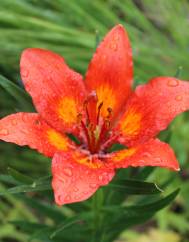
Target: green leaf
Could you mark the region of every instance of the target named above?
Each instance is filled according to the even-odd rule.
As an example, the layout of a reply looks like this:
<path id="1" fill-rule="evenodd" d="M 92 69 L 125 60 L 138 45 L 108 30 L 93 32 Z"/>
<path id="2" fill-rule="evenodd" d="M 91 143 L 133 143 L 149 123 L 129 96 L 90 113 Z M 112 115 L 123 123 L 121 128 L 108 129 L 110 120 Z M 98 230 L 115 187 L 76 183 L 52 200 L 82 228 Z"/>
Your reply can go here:
<path id="1" fill-rule="evenodd" d="M 58 234 L 64 230 L 76 224 L 81 224 L 86 221 L 91 219 L 93 215 L 93 213 L 91 212 L 86 212 L 81 214 L 80 214 L 73 217 L 67 219 L 60 224 L 58 225 L 57 229 L 53 231 L 53 232 L 50 236 L 51 239 L 55 237 Z"/>
<path id="2" fill-rule="evenodd" d="M 32 232 L 35 230 L 43 229 L 45 228 L 49 228 L 49 226 L 39 223 L 31 222 L 29 222 L 25 220 L 16 220 L 12 221 L 9 221 L 9 223 L 13 224 L 22 229 L 25 231 Z"/>
<path id="3" fill-rule="evenodd" d="M 139 206 L 135 206 L 125 207 L 124 209 L 125 211 L 129 211 L 133 210 L 136 213 L 140 212 L 141 213 L 154 213 L 162 209 L 167 206 L 175 199 L 178 194 L 180 190 L 181 189 L 177 189 L 170 194 L 163 198 L 151 203 Z"/>
<path id="4" fill-rule="evenodd" d="M 32 105 L 31 99 L 27 93 L 21 88 L 6 78 L 1 75 L 0 76 L 0 86 L 6 90 L 11 96 L 17 100 L 17 102 L 22 109 L 26 111 L 34 111 L 34 109 Z"/>
<path id="5" fill-rule="evenodd" d="M 144 168 L 140 168 L 139 167 L 138 172 L 135 176 L 135 179 L 140 180 L 144 180 L 146 179 L 155 171 L 156 167 L 142 167 Z"/>
<path id="6" fill-rule="evenodd" d="M 0 196 L 2 196 L 8 194 L 14 194 L 30 192 L 38 191 L 51 190 L 51 186 L 49 181 L 36 181 L 35 183 L 35 181 L 30 185 L 22 185 L 16 186 L 12 188 L 10 188 L 3 192 L 0 192 Z"/>
<path id="7" fill-rule="evenodd" d="M 118 211 L 118 209 L 122 211 L 122 213 L 124 213 L 132 217 L 134 215 L 138 215 L 140 211 L 140 215 L 143 213 L 154 213 L 160 210 L 168 205 L 173 201 L 178 194 L 180 190 L 181 189 L 177 189 L 170 194 L 163 198 L 159 199 L 154 202 L 142 205 L 126 206 L 112 206 L 103 208 L 103 210 L 105 210 L 114 213 L 115 211 L 115 214 L 117 209 Z"/>
<path id="8" fill-rule="evenodd" d="M 154 202 L 145 204 L 144 205 L 126 206 L 111 206 L 103 208 L 102 210 L 107 212 L 106 217 L 105 219 L 109 221 L 109 223 L 107 227 L 106 226 L 107 233 L 109 237 L 109 241 L 113 241 L 120 233 L 122 231 L 125 229 L 135 225 L 143 223 L 148 220 L 158 211 L 169 205 L 175 198 L 178 194 L 180 189 L 176 189 L 175 191 L 163 198 L 159 199 Z M 114 228 L 112 231 L 112 227 Z"/>
<path id="9" fill-rule="evenodd" d="M 183 69 L 182 65 L 181 67 L 180 65 L 177 69 L 177 70 L 174 77 L 177 78 L 179 78 L 181 75 L 181 73 Z"/>
<path id="10" fill-rule="evenodd" d="M 9 167 L 8 170 L 8 172 L 15 180 L 20 182 L 24 184 L 32 184 L 34 181 L 31 177 L 24 175 L 21 173 L 12 168 Z"/>
<path id="11" fill-rule="evenodd" d="M 81 219 L 76 220 L 71 218 L 72 219 L 68 219 L 69 221 L 68 223 L 68 221 L 64 223 L 50 235 L 50 238 L 53 239 L 57 234 L 61 232 L 65 229 L 73 225 L 78 223 L 83 222 Z"/>
<path id="12" fill-rule="evenodd" d="M 111 187 L 117 189 L 126 194 L 144 195 L 151 195 L 156 194 L 162 192 L 162 190 L 154 183 L 144 182 L 136 180 L 118 180 L 115 184 L 113 183 L 109 185 Z"/>
<path id="13" fill-rule="evenodd" d="M 19 181 L 18 183 L 14 178 L 9 175 L 0 175 L 0 180 L 1 182 L 15 185 L 19 185 Z"/>
<path id="14" fill-rule="evenodd" d="M 18 198 L 23 201 L 30 207 L 36 210 L 41 215 L 43 215 L 49 218 L 50 218 L 56 222 L 60 222 L 65 219 L 65 215 L 61 212 L 63 211 L 57 208 L 59 207 L 53 206 L 51 205 L 53 204 L 49 204 L 30 197 L 22 196 L 24 195 L 19 195 Z"/>

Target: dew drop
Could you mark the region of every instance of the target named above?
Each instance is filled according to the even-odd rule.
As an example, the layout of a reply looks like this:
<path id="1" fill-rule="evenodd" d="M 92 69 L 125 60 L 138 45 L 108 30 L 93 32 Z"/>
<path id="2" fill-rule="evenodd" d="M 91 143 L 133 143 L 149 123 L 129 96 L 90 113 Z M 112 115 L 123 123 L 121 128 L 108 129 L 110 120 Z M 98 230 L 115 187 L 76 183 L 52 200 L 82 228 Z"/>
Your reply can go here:
<path id="1" fill-rule="evenodd" d="M 63 195 L 59 195 L 58 194 L 57 199 L 61 204 L 63 202 L 64 198 L 64 196 Z"/>
<path id="2" fill-rule="evenodd" d="M 70 169 L 72 168 L 65 167 L 67 168 L 63 168 L 63 173 L 68 176 L 71 177 L 73 174 L 72 170 Z"/>
<path id="3" fill-rule="evenodd" d="M 99 180 L 102 181 L 103 180 L 103 176 L 101 175 L 99 175 Z"/>
<path id="4" fill-rule="evenodd" d="M 138 164 L 140 164 L 140 166 L 145 165 L 145 160 L 140 160 L 139 159 Z"/>
<path id="5" fill-rule="evenodd" d="M 108 174 L 109 173 L 105 172 L 103 173 L 100 175 L 99 175 L 98 179 L 99 177 L 99 181 L 104 182 L 106 182 L 108 179 Z"/>
<path id="6" fill-rule="evenodd" d="M 162 159 L 159 157 L 155 157 L 155 161 L 159 163 L 162 163 Z"/>
<path id="7" fill-rule="evenodd" d="M 128 51 L 128 56 L 131 57 L 132 57 L 132 50 Z M 132 64 L 132 61 L 131 62 Z"/>
<path id="8" fill-rule="evenodd" d="M 17 121 L 16 120 L 13 120 L 11 121 L 12 125 L 15 125 L 13 126 L 17 125 Z"/>
<path id="9" fill-rule="evenodd" d="M 185 112 L 186 110 L 186 108 L 185 107 L 181 107 L 181 111 Z"/>
<path id="10" fill-rule="evenodd" d="M 107 56 L 106 55 L 102 55 L 102 59 L 104 62 L 107 58 Z"/>
<path id="11" fill-rule="evenodd" d="M 23 113 L 22 116 L 22 120 L 25 122 L 29 121 L 28 120 L 28 115 L 25 113 Z"/>
<path id="12" fill-rule="evenodd" d="M 8 135 L 9 133 L 7 129 L 1 129 L 0 131 L 0 135 Z"/>
<path id="13" fill-rule="evenodd" d="M 29 73 L 30 72 L 26 69 L 22 69 L 21 72 L 22 77 L 26 78 L 27 76 L 28 78 Z"/>
<path id="14" fill-rule="evenodd" d="M 181 101 L 183 99 L 181 95 L 177 95 L 175 98 L 176 101 Z"/>
<path id="15" fill-rule="evenodd" d="M 80 190 L 76 187 L 73 188 L 74 192 L 78 192 Z"/>
<path id="16" fill-rule="evenodd" d="M 71 200 L 71 196 L 69 195 L 67 195 L 64 200 L 65 202 L 69 202 Z"/>
<path id="17" fill-rule="evenodd" d="M 114 41 L 118 41 L 119 39 L 119 35 L 114 35 L 113 37 Z"/>
<path id="18" fill-rule="evenodd" d="M 179 81 L 178 80 L 170 79 L 167 81 L 167 85 L 171 87 L 175 87 L 179 85 Z"/>
<path id="19" fill-rule="evenodd" d="M 144 152 L 143 155 L 144 156 L 148 158 L 151 158 L 151 154 L 147 152 Z"/>
<path id="20" fill-rule="evenodd" d="M 109 47 L 111 47 L 109 48 L 113 50 L 116 51 L 118 47 L 116 43 L 115 42 L 111 42 Z"/>
<path id="21" fill-rule="evenodd" d="M 90 186 L 90 188 L 96 188 L 97 186 L 97 184 L 96 183 L 92 183 L 88 186 Z"/>
<path id="22" fill-rule="evenodd" d="M 81 196 L 77 195 L 75 197 L 76 200 L 80 199 L 80 197 Z"/>

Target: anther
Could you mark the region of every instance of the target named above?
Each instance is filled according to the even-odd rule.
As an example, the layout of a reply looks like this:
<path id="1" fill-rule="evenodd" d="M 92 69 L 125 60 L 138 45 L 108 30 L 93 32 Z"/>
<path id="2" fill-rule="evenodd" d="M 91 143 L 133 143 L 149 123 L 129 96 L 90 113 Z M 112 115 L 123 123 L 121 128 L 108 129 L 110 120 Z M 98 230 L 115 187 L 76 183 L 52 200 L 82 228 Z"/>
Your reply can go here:
<path id="1" fill-rule="evenodd" d="M 106 119 L 104 122 L 106 130 L 107 129 L 111 128 L 110 127 L 110 121 Z"/>
<path id="2" fill-rule="evenodd" d="M 80 112 L 77 116 L 77 122 L 80 123 L 81 123 L 82 119 L 82 114 Z"/>
<path id="3" fill-rule="evenodd" d="M 113 116 L 112 115 L 113 111 L 111 107 L 108 107 L 107 110 L 108 114 L 106 118 L 109 119 Z"/>
<path id="4" fill-rule="evenodd" d="M 89 100 L 88 99 L 84 101 L 83 105 L 84 107 L 85 112 L 86 110 L 86 115 L 87 119 L 86 124 L 87 126 L 89 124 L 90 120 L 88 109 L 87 107 L 88 105 Z"/>
<path id="5" fill-rule="evenodd" d="M 97 124 L 99 124 L 99 122 L 100 112 L 103 105 L 103 102 L 101 102 L 98 107 L 97 120 Z"/>

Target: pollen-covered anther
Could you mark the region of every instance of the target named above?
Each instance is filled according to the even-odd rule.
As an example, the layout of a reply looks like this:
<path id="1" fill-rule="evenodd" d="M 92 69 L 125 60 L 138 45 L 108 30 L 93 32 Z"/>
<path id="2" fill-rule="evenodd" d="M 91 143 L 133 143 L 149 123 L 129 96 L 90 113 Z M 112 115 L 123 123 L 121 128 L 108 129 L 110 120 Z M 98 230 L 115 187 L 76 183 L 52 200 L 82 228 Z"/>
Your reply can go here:
<path id="1" fill-rule="evenodd" d="M 80 112 L 77 116 L 77 123 L 79 123 L 80 124 L 82 120 L 82 114 Z"/>
<path id="2" fill-rule="evenodd" d="M 108 114 L 106 118 L 109 119 L 112 117 L 113 113 L 113 111 L 111 107 L 108 107 L 107 110 Z"/>
<path id="3" fill-rule="evenodd" d="M 106 130 L 107 129 L 111 128 L 110 127 L 110 122 L 107 118 L 104 122 Z"/>
<path id="4" fill-rule="evenodd" d="M 97 120 L 97 124 L 99 124 L 99 121 L 101 109 L 103 105 L 103 102 L 101 102 L 98 107 Z"/>

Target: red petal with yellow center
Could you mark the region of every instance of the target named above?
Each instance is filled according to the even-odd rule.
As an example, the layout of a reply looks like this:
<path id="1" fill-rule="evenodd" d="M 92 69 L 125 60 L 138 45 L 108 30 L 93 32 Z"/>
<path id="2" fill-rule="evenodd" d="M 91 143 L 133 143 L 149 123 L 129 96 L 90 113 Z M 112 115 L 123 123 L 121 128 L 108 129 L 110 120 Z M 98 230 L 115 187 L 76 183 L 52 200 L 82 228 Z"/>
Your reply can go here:
<path id="1" fill-rule="evenodd" d="M 126 168 L 130 166 L 135 167 L 152 166 L 156 166 L 166 168 L 177 171 L 179 170 L 179 164 L 171 147 L 167 144 L 158 140 L 159 139 L 151 139 L 145 143 L 131 148 L 112 153 L 111 155 L 110 162 L 112 162 L 116 168 Z"/>
<path id="2" fill-rule="evenodd" d="M 68 67 L 62 57 L 50 51 L 41 49 L 27 49 L 22 53 L 20 65 L 21 69 L 21 77 L 24 83 L 25 87 L 28 92 L 32 96 L 34 104 L 37 110 L 45 120 L 55 128 L 60 131 L 64 130 L 68 132 L 72 131 L 73 126 L 77 121 L 77 115 L 81 112 L 83 102 L 85 98 L 85 89 L 83 80 L 81 75 L 75 72 Z"/>
<path id="3" fill-rule="evenodd" d="M 62 150 L 67 151 L 70 145 L 66 137 L 55 130 L 48 125 L 38 114 L 34 113 L 15 113 L 17 114 L 12 114 L 0 120 L 0 140 L 17 144 L 21 146 L 28 145 L 30 148 L 35 149 L 47 156 L 52 157 L 55 152 Z"/>
<path id="4" fill-rule="evenodd" d="M 100 161 L 97 160 L 92 162 L 89 157 L 85 156 L 80 153 L 76 151 L 77 152 L 62 152 L 55 154 L 52 163 L 52 176 L 53 174 L 52 186 L 54 191 L 55 201 L 58 205 L 60 205 L 82 201 L 87 199 L 101 186 L 108 184 L 114 176 L 114 170 L 109 168 L 105 168 Z M 95 161 L 98 164 L 95 167 Z"/>
<path id="5" fill-rule="evenodd" d="M 131 87 L 133 75 L 132 60 L 132 52 L 128 36 L 122 25 L 117 25 L 107 34 L 97 49 L 89 66 L 86 75 L 86 85 L 90 91 L 96 90 L 98 98 L 98 104 L 103 103 L 101 111 L 102 116 L 105 117 L 108 115 L 107 109 L 109 108 L 113 109 L 114 118 L 119 111 L 121 107 L 125 102 L 127 98 L 131 91 Z"/>
<path id="6" fill-rule="evenodd" d="M 143 142 L 155 136 L 162 130 L 164 130 L 175 117 L 177 115 L 189 109 L 189 82 L 179 80 L 175 78 L 169 77 L 158 77 L 153 79 L 147 84 L 138 86 L 135 91 L 130 98 L 125 108 L 125 112 L 117 125 L 116 130 L 120 131 L 123 137 L 120 141 L 128 146 L 132 146 L 138 143 Z"/>

